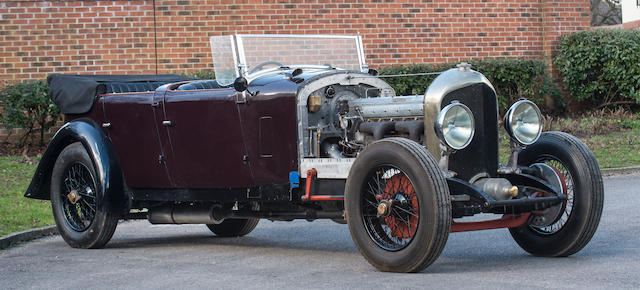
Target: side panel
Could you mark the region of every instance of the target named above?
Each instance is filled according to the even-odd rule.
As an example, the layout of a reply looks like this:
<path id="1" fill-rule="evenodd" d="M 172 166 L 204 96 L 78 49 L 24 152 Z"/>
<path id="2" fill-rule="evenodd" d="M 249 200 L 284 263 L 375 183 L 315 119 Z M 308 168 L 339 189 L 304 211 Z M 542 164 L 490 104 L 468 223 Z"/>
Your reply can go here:
<path id="1" fill-rule="evenodd" d="M 214 89 L 212 90 L 175 91 L 167 91 L 164 98 L 165 122 L 160 129 L 168 131 L 169 143 L 167 164 L 175 187 L 182 188 L 196 188 L 247 187 L 252 184 L 251 172 L 249 164 L 245 157 L 246 151 L 242 137 L 240 122 L 236 105 L 236 91 L 232 89 Z"/>
<path id="2" fill-rule="evenodd" d="M 163 188 L 170 187 L 171 183 L 164 163 L 158 159 L 162 154 L 157 132 L 156 121 L 152 105 L 154 93 L 137 93 L 135 94 L 115 94 L 103 96 L 106 122 L 110 124 L 107 131 L 118 157 L 119 162 L 122 168 L 127 185 L 134 188 Z"/>
<path id="3" fill-rule="evenodd" d="M 281 79 L 262 86 L 253 86 L 248 89 L 252 92 L 257 92 L 256 96 L 248 96 L 247 102 L 238 104 L 249 159 L 252 169 L 254 180 L 254 185 L 259 185 L 275 183 L 288 183 L 290 171 L 297 171 L 297 135 L 296 131 L 297 125 L 295 111 L 296 107 L 295 98 L 296 84 L 290 81 Z"/>

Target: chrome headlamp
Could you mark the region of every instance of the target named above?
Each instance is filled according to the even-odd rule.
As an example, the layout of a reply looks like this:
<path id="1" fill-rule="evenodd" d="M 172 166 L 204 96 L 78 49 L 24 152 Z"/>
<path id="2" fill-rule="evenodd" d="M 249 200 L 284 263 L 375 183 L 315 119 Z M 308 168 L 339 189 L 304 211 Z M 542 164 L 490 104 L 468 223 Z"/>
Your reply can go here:
<path id="1" fill-rule="evenodd" d="M 468 107 L 461 103 L 454 101 L 442 109 L 437 118 L 434 125 L 436 133 L 443 144 L 455 150 L 459 150 L 468 146 L 474 135 L 475 129 L 474 118 L 472 112 Z"/>
<path id="2" fill-rule="evenodd" d="M 522 145 L 529 145 L 535 143 L 541 135 L 542 129 L 542 116 L 538 107 L 532 102 L 528 100 L 520 100 L 513 104 L 506 113 L 504 126 L 507 132 L 511 137 L 513 139 Z"/>

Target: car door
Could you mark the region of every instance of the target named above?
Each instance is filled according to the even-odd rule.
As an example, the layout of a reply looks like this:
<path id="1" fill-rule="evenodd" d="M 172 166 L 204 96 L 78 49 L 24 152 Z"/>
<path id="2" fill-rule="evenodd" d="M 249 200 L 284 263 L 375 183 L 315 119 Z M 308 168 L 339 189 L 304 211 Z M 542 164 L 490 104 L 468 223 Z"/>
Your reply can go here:
<path id="1" fill-rule="evenodd" d="M 252 185 L 252 176 L 242 135 L 236 103 L 236 91 L 232 88 L 220 89 L 182 90 L 168 90 L 164 97 L 164 107 L 165 119 L 163 123 L 169 139 L 170 152 L 167 162 L 171 178 L 177 188 L 214 188 L 245 187 Z"/>
<path id="2" fill-rule="evenodd" d="M 158 128 L 155 115 L 157 107 L 153 106 L 155 94 L 163 95 L 164 91 L 153 92 L 124 94 L 109 94 L 103 96 L 104 109 L 106 122 L 103 124 L 114 147 L 127 185 L 133 188 L 166 188 L 172 186 L 166 165 L 162 159 L 163 154 L 158 135 Z"/>
<path id="3" fill-rule="evenodd" d="M 259 185 L 289 182 L 289 173 L 297 170 L 297 129 L 295 105 L 295 88 L 291 88 L 291 84 L 277 84 L 256 86 L 250 88 L 257 93 L 251 94 L 246 92 L 239 98 L 238 107 L 247 150 L 247 155 L 252 169 L 255 184 Z"/>

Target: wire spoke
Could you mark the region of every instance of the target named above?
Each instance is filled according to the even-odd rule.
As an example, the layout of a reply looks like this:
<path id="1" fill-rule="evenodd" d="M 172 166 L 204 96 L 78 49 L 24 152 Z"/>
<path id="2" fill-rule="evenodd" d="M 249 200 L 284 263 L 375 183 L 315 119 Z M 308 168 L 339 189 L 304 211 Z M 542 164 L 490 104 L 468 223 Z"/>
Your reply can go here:
<path id="1" fill-rule="evenodd" d="M 391 165 L 382 165 L 373 169 L 368 175 L 363 183 L 363 192 L 361 198 L 361 215 L 363 219 L 365 227 L 371 238 L 377 245 L 384 249 L 391 251 L 401 250 L 411 242 L 415 234 L 418 225 L 415 221 L 419 220 L 417 197 L 413 189 L 413 185 L 407 175 L 401 170 Z M 388 205 L 388 211 L 385 215 L 379 216 L 378 211 L 379 205 L 384 202 Z"/>
<path id="2" fill-rule="evenodd" d="M 62 183 L 60 184 L 62 209 L 67 222 L 74 230 L 79 231 L 87 230 L 94 220 L 96 212 L 96 196 L 88 192 L 95 192 L 95 182 L 92 174 L 88 167 L 79 162 L 75 162 L 66 169 L 65 177 Z M 73 192 L 81 197 L 78 201 L 69 200 L 69 196 Z"/>

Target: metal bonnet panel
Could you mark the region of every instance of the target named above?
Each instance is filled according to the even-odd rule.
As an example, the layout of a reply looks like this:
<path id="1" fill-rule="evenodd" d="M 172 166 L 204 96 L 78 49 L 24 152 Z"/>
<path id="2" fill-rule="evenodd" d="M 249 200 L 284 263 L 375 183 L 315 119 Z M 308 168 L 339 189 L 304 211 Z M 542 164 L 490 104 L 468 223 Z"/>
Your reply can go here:
<path id="1" fill-rule="evenodd" d="M 437 117 L 442 107 L 442 101 L 445 96 L 451 92 L 475 84 L 485 84 L 495 92 L 495 89 L 485 76 L 478 72 L 470 69 L 468 65 L 459 65 L 459 67 L 450 69 L 439 75 L 429 86 L 426 91 L 424 100 L 425 144 L 430 153 L 439 161 L 441 154 L 440 145 L 440 141 L 436 135 L 434 124 Z"/>

